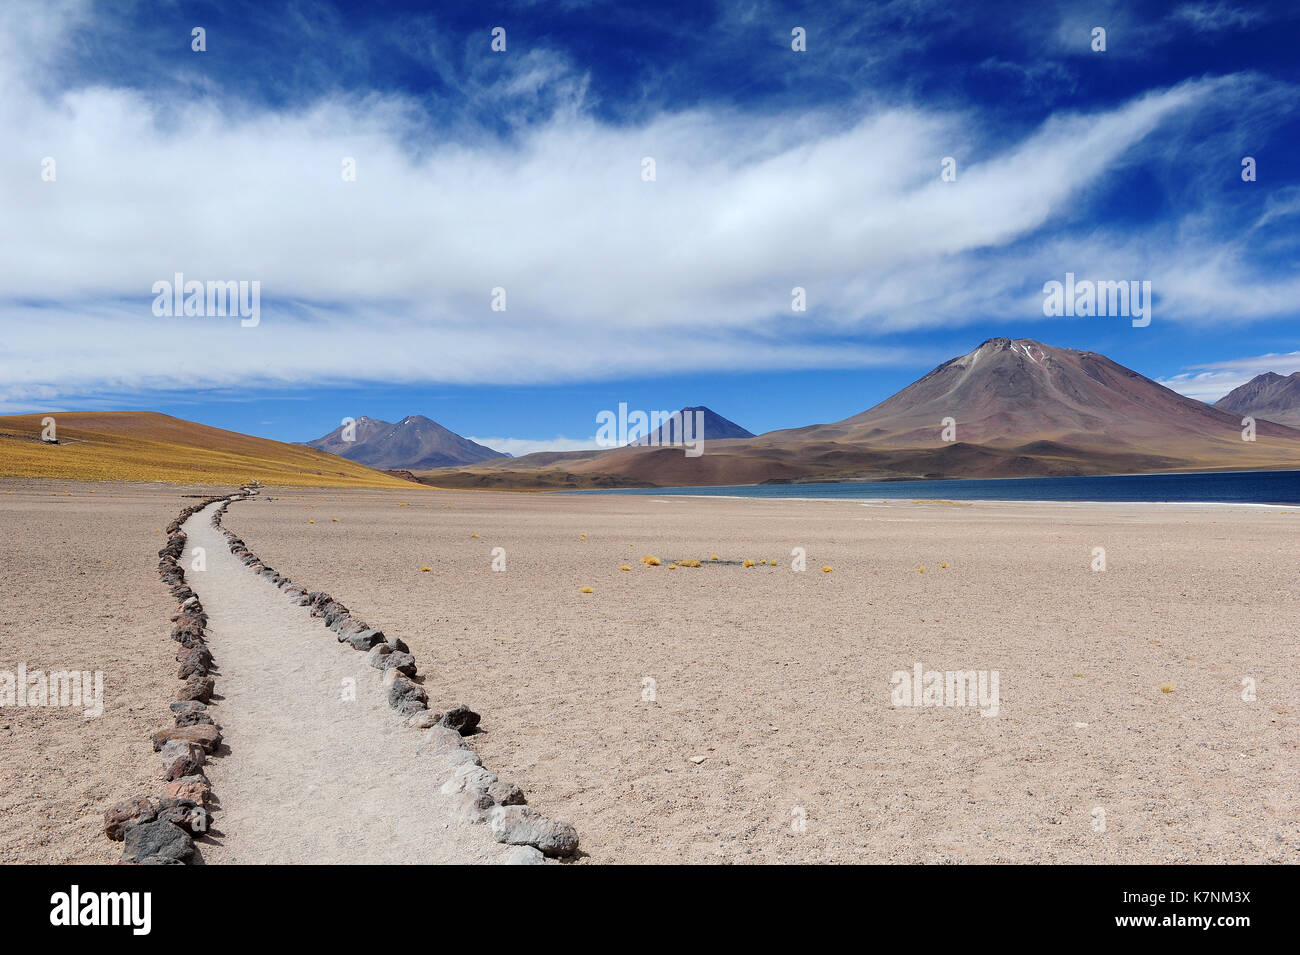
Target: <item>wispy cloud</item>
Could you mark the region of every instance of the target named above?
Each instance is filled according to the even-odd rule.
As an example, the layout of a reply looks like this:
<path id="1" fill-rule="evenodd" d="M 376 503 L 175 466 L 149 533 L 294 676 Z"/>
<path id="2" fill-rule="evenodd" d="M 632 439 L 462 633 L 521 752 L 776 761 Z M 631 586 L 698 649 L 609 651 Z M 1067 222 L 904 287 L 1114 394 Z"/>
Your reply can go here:
<path id="1" fill-rule="evenodd" d="M 1020 133 L 988 129 L 979 113 L 864 100 L 855 108 L 753 111 L 711 104 L 616 124 L 596 118 L 586 78 L 565 56 L 535 49 L 502 64 L 446 73 L 461 95 L 487 104 L 513 124 L 507 136 L 440 125 L 416 95 L 330 90 L 286 106 L 181 89 L 142 90 L 115 85 L 60 85 L 54 52 L 86 8 L 67 4 L 59 19 L 2 14 L 0 126 L 9 134 L 0 169 L 3 336 L 0 373 L 10 400 L 82 391 L 341 382 L 535 383 L 698 371 L 874 367 L 915 359 L 916 350 L 880 342 L 883 334 L 962 325 L 991 316 L 1041 320 L 1041 284 L 1067 271 L 1154 280 L 1159 321 L 1257 320 L 1291 313 L 1300 288 L 1291 272 L 1263 267 L 1238 234 L 1239 204 L 1216 198 L 1214 173 L 1187 174 L 1190 162 L 1224 146 L 1188 120 L 1246 115 L 1258 125 L 1297 103 L 1294 90 L 1250 75 L 1197 79 L 1099 108 L 1058 114 Z M 191 279 L 260 281 L 263 319 L 256 329 L 218 318 L 156 318 L 150 310 L 153 284 L 180 272 Z M 1141 160 L 1178 185 L 1177 214 L 1101 227 L 1086 214 L 1108 183 Z M 958 157 L 958 182 L 938 181 L 942 157 Z M 808 312 L 790 310 L 793 287 L 807 289 Z M 439 46 L 428 53 L 435 64 L 468 54 Z M 57 181 L 41 181 L 42 158 L 57 162 Z M 658 179 L 642 181 L 642 159 L 654 158 Z M 345 156 L 356 159 L 356 182 L 340 176 Z M 507 311 L 490 308 L 495 288 L 505 289 Z"/>
<path id="2" fill-rule="evenodd" d="M 1269 18 L 1264 11 L 1246 6 L 1219 1 L 1214 3 L 1203 2 L 1186 4 L 1176 9 L 1171 15 L 1172 20 L 1186 25 L 1197 32 L 1206 33 L 1214 33 L 1246 27 L 1265 21 Z"/>
<path id="3" fill-rule="evenodd" d="M 1161 384 L 1184 395 L 1212 404 L 1234 389 L 1246 383 L 1258 375 L 1271 372 L 1285 376 L 1300 371 L 1300 351 L 1286 353 L 1254 356 L 1198 365 L 1186 373 L 1160 380 Z"/>
<path id="4" fill-rule="evenodd" d="M 550 452 L 592 450 L 599 449 L 594 435 L 584 439 L 576 439 L 560 436 L 550 439 L 535 439 L 496 437 L 470 437 L 469 440 L 516 457 L 536 452 Z"/>

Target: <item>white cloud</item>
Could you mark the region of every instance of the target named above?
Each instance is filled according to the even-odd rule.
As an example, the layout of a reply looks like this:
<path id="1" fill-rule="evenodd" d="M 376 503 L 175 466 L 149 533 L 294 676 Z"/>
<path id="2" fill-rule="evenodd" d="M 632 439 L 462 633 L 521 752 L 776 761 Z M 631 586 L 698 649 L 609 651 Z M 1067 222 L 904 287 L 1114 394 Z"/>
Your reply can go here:
<path id="1" fill-rule="evenodd" d="M 1248 26 L 1267 18 L 1262 11 L 1252 10 L 1222 2 L 1211 3 L 1203 2 L 1186 4 L 1175 10 L 1171 16 L 1172 20 L 1183 23 L 1197 32 L 1219 32 Z"/>
<path id="2" fill-rule="evenodd" d="M 598 449 L 595 436 L 583 439 L 575 439 L 557 435 L 554 439 L 537 439 L 494 437 L 469 437 L 468 439 L 482 445 L 517 457 L 536 452 L 550 452 L 592 450 Z"/>
<path id="3" fill-rule="evenodd" d="M 1253 283 L 1229 250 L 1204 237 L 1178 242 L 1090 234 L 1045 243 L 1028 239 L 1073 217 L 1080 197 L 1172 117 L 1240 96 L 1239 78 L 1191 81 L 1091 115 L 1059 115 L 1018 141 L 991 149 L 976 118 L 901 105 L 868 110 L 851 122 L 827 111 L 761 117 L 713 109 L 664 114 L 637 125 L 606 125 L 584 112 L 585 86 L 561 63 L 533 56 L 501 82 L 512 96 L 558 85 L 555 111 L 506 140 L 458 139 L 432 123 L 415 102 L 393 96 L 332 96 L 280 111 L 224 102 L 218 94 L 192 99 L 107 87 L 77 88 L 49 97 L 58 30 L 34 27 L 11 10 L 0 19 L 0 122 L 7 144 L 0 156 L 0 257 L 7 271 L 0 293 L 0 401 L 73 392 L 344 381 L 530 383 L 670 372 L 879 366 L 915 357 L 914 352 L 849 340 L 882 332 L 962 324 L 987 315 L 1039 318 L 1042 281 L 1102 266 L 1120 277 L 1159 277 L 1163 319 L 1210 317 L 1248 301 L 1248 318 L 1292 308 L 1297 282 Z M 256 329 L 221 318 L 155 318 L 151 285 L 177 272 L 198 280 L 260 280 L 263 318 Z M 960 155 L 958 183 L 939 182 L 939 159 Z M 795 285 L 808 289 L 809 312 L 790 312 Z M 658 182 L 641 182 L 641 158 L 656 159 Z M 341 181 L 342 157 L 356 157 L 358 181 Z M 490 311 L 491 290 L 506 288 L 508 311 Z M 57 160 L 57 182 L 40 181 L 44 156 Z"/>
<path id="4" fill-rule="evenodd" d="M 1231 391 L 1263 373 L 1270 372 L 1285 376 L 1300 371 L 1300 351 L 1290 353 L 1261 355 L 1193 366 L 1197 370 L 1159 380 L 1159 383 L 1186 396 L 1212 404 Z"/>

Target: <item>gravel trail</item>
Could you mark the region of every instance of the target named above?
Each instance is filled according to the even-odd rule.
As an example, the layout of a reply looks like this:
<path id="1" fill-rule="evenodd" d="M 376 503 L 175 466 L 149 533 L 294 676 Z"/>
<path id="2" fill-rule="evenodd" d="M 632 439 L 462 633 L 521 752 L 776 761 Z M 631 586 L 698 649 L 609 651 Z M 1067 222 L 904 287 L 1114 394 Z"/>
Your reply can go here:
<path id="1" fill-rule="evenodd" d="M 379 672 L 366 664 L 365 655 L 337 642 L 333 633 L 231 554 L 223 534 L 210 523 L 215 504 L 193 515 L 187 523 L 186 578 L 209 615 L 208 640 L 218 667 L 212 713 L 224 736 L 223 746 L 206 767 L 218 803 L 212 832 L 198 843 L 207 864 L 330 863 L 454 863 L 503 861 L 507 848 L 494 842 L 486 826 L 469 826 L 451 821 L 449 798 L 438 792 L 440 782 L 425 758 L 416 755 L 422 732 L 405 726 L 383 697 Z M 205 549 L 206 571 L 190 568 L 193 547 Z M 354 699 L 347 699 L 348 681 L 355 681 Z"/>

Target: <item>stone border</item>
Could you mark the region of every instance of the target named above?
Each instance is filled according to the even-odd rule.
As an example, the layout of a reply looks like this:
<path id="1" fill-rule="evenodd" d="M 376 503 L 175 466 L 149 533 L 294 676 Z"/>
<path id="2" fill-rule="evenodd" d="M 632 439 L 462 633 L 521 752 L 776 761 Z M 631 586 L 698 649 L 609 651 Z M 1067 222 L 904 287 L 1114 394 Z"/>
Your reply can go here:
<path id="1" fill-rule="evenodd" d="M 571 858 L 577 856 L 579 837 L 573 825 L 553 820 L 528 805 L 518 785 L 502 781 L 483 767 L 480 758 L 463 739 L 477 729 L 481 715 L 460 704 L 441 714 L 429 711 L 426 689 L 414 680 L 418 666 L 406 643 L 353 617 L 348 608 L 325 592 L 310 592 L 258 559 L 241 538 L 222 526 L 222 517 L 232 502 L 256 495 L 258 487 L 245 487 L 241 494 L 209 499 L 203 506 L 218 500 L 225 502 L 212 514 L 211 524 L 225 535 L 232 554 L 256 574 L 270 581 L 297 605 L 305 607 L 336 635 L 337 641 L 367 654 L 367 661 L 382 674 L 381 685 L 389 703 L 408 726 L 428 730 L 416 753 L 432 758 L 435 769 L 446 779 L 439 791 L 454 798 L 453 815 L 465 824 L 488 824 L 496 841 L 513 846 L 506 861 L 513 864 L 542 864 L 550 858 Z"/>
<path id="2" fill-rule="evenodd" d="M 207 712 L 214 686 L 215 661 L 206 643 L 207 616 L 196 594 L 186 583 L 181 561 L 188 538 L 181 528 L 193 514 L 218 501 L 228 501 L 257 493 L 257 484 L 243 486 L 238 494 L 202 498 L 201 502 L 186 508 L 167 526 L 168 544 L 158 552 L 160 577 L 180 604 L 170 619 L 174 624 L 170 637 L 181 645 L 175 657 L 179 664 L 178 677 L 185 682 L 170 705 L 175 724 L 151 734 L 153 749 L 161 755 L 165 785 L 162 797 L 139 795 L 115 804 L 105 812 L 105 835 L 111 840 L 125 843 L 120 864 L 193 864 L 199 861 L 193 837 L 207 832 L 211 824 L 212 798 L 211 784 L 202 770 L 207 758 L 222 743 L 220 729 Z"/>

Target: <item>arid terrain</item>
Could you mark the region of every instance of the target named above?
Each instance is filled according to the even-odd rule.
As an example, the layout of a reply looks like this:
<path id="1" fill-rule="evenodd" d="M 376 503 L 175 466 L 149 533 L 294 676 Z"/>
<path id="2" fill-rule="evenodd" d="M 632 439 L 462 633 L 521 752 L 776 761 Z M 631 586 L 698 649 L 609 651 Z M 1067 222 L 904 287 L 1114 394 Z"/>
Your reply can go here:
<path id="1" fill-rule="evenodd" d="M 158 580 L 156 551 L 166 543 L 164 529 L 180 510 L 210 489 L 150 484 L 97 484 L 0 478 L 0 581 L 0 669 L 12 672 L 24 661 L 29 671 L 72 670 L 103 671 L 104 710 L 100 717 L 87 720 L 80 709 L 26 707 L 0 709 L 0 863 L 111 863 L 121 854 L 120 846 L 103 838 L 103 810 L 137 792 L 159 788 L 158 759 L 149 746 L 148 734 L 171 722 L 167 706 L 176 686 L 175 644 L 168 638 L 175 602 Z"/>
<path id="2" fill-rule="evenodd" d="M 232 506 L 225 523 L 272 565 L 307 586 L 328 590 L 360 616 L 411 644 L 434 708 L 463 701 L 484 715 L 474 746 L 494 772 L 521 785 L 532 804 L 577 826 L 586 862 L 820 861 L 969 862 L 1297 862 L 1300 779 L 1296 561 L 1300 508 L 815 502 L 411 491 L 280 489 Z M 158 783 L 146 733 L 163 724 L 174 668 L 166 618 L 172 604 L 152 572 L 159 530 L 196 489 L 7 482 L 0 489 L 0 523 L 7 535 L 0 669 L 16 664 L 105 669 L 107 706 L 98 721 L 60 710 L 5 711 L 0 776 L 0 850 L 4 861 L 109 861 L 114 850 L 97 829 L 105 804 Z M 998 670 L 1001 696 L 997 717 L 964 708 L 892 708 L 890 675 L 918 664 L 937 670 Z M 807 571 L 790 570 L 794 547 L 807 550 Z M 1090 570 L 1097 546 L 1106 548 L 1107 571 Z M 1242 699 L 1243 677 L 1255 681 L 1256 699 Z M 493 571 L 494 548 L 504 548 L 505 571 Z M 701 558 L 705 566 L 668 568 L 682 558 Z M 658 701 L 642 700 L 648 677 Z"/>

